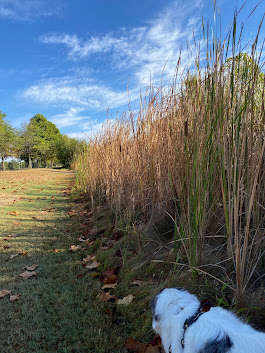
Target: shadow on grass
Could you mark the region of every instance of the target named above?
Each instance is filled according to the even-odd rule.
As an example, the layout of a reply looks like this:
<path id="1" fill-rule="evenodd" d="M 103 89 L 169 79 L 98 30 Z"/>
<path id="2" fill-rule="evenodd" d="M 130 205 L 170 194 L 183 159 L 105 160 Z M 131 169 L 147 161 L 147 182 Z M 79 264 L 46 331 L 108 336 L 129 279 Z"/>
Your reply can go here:
<path id="1" fill-rule="evenodd" d="M 21 202 L 20 206 L 25 213 L 25 218 L 8 216 L 4 214 L 0 214 L 2 231 L 1 236 L 6 236 L 14 233 L 18 236 L 4 241 L 2 237 L 0 241 L 0 290 L 7 289 L 12 291 L 12 295 L 20 293 L 20 300 L 10 303 L 8 296 L 0 300 L 1 317 L 0 322 L 0 353 L 41 353 L 48 352 L 75 353 L 85 353 L 127 352 L 123 345 L 128 337 L 127 323 L 123 320 L 114 325 L 111 318 L 104 313 L 104 304 L 99 304 L 96 296 L 100 291 L 100 283 L 91 277 L 91 272 L 82 267 L 82 258 L 87 255 L 86 250 L 74 253 L 69 251 L 71 244 L 76 243 L 78 235 L 74 218 L 67 217 L 66 212 L 69 205 L 69 199 L 58 193 L 58 188 L 53 190 L 57 195 L 54 206 L 49 206 L 50 199 L 42 203 L 35 200 L 29 205 L 25 202 Z M 39 214 L 41 209 L 48 206 L 57 208 L 56 212 L 47 213 L 50 218 L 40 221 L 32 218 L 29 212 L 34 211 L 34 216 Z M 25 270 L 24 266 L 38 265 L 36 270 L 38 275 L 25 281 L 20 275 Z M 22 251 L 29 253 L 10 259 L 10 255 L 15 254 Z M 4 250 L 2 247 L 10 243 L 10 248 Z M 14 205 L 18 210 L 19 216 L 19 207 Z M 49 188 L 50 193 L 54 188 Z"/>

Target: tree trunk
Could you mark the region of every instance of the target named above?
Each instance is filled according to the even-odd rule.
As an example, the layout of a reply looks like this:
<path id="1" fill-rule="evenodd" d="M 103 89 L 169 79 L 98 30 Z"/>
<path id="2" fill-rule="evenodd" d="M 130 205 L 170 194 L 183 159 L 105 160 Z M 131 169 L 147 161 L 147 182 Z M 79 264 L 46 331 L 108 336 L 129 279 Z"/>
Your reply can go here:
<path id="1" fill-rule="evenodd" d="M 51 160 L 51 168 L 53 168 L 53 160 Z"/>
<path id="2" fill-rule="evenodd" d="M 2 158 L 2 170 L 5 171 L 5 159 L 3 155 Z"/>
<path id="3" fill-rule="evenodd" d="M 32 162 L 30 152 L 29 155 L 29 161 L 28 168 L 31 169 L 32 169 Z"/>

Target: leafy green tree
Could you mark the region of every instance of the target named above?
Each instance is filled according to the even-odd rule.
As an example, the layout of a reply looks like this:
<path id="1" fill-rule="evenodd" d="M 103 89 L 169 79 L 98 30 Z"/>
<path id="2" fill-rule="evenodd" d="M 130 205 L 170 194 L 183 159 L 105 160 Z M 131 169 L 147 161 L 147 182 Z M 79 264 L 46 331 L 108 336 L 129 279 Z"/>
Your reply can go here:
<path id="1" fill-rule="evenodd" d="M 70 167 L 71 163 L 73 163 L 75 158 L 77 154 L 83 150 L 85 148 L 86 144 L 85 142 L 77 139 L 68 137 L 67 135 L 63 135 L 57 145 L 57 158 L 60 163 L 65 167 Z"/>
<path id="2" fill-rule="evenodd" d="M 47 160 L 51 160 L 52 165 L 57 153 L 57 144 L 61 137 L 60 131 L 58 129 L 53 123 L 47 120 L 42 114 L 37 114 L 31 118 L 29 123 L 24 127 L 22 135 L 23 146 L 21 155 L 24 159 L 28 161 L 29 168 L 32 168 L 32 160 L 33 158 L 38 160 L 38 167 L 40 162 L 41 160 L 46 168 Z"/>
<path id="3" fill-rule="evenodd" d="M 52 165 L 53 161 L 56 156 L 56 150 L 57 144 L 61 137 L 61 134 L 58 128 L 53 123 L 49 121 L 41 114 L 37 114 L 32 118 L 30 123 L 34 126 L 35 130 L 36 142 L 37 142 L 36 147 L 37 153 L 39 157 L 43 160 L 45 168 L 47 160 L 51 160 Z"/>
<path id="4" fill-rule="evenodd" d="M 12 155 L 15 151 L 16 139 L 17 133 L 15 129 L 7 122 L 5 120 L 6 114 L 0 111 L 0 155 L 2 159 L 2 169 L 4 172 L 5 168 L 5 158 Z"/>
<path id="5" fill-rule="evenodd" d="M 230 92 L 233 103 L 235 103 L 240 98 L 246 100 L 253 100 L 252 109 L 256 110 L 257 106 L 258 108 L 262 102 L 263 98 L 264 80 L 264 74 L 262 71 L 258 61 L 254 58 L 245 53 L 242 52 L 236 56 L 228 58 L 225 64 L 225 72 L 231 79 L 226 81 L 226 90 L 229 90 Z"/>
<path id="6" fill-rule="evenodd" d="M 30 124 L 24 124 L 20 136 L 21 140 L 20 141 L 20 157 L 28 163 L 28 168 L 31 169 L 32 167 L 32 159 L 36 157 L 37 156 L 36 152 L 37 138 L 36 140 L 35 128 L 33 124 L 28 123 Z"/>

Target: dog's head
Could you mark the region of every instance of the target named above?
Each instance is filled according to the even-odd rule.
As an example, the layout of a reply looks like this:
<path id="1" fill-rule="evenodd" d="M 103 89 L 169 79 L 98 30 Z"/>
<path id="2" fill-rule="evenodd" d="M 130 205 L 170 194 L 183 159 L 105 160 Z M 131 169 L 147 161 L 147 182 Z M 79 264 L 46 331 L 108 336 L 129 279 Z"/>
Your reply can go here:
<path id="1" fill-rule="evenodd" d="M 165 319 L 174 316 L 178 315 L 183 309 L 190 307 L 194 307 L 199 306 L 199 301 L 196 296 L 189 293 L 181 288 L 167 288 L 158 293 L 157 295 L 152 298 L 151 304 L 153 320 L 152 325 L 155 332 L 159 334 L 161 330 L 161 326 Z"/>

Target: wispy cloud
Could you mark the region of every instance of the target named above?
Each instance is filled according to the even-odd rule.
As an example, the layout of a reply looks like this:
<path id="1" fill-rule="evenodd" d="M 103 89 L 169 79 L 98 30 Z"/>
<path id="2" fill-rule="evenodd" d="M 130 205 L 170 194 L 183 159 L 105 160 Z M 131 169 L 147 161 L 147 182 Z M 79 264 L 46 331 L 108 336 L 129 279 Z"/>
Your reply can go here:
<path id="1" fill-rule="evenodd" d="M 50 119 L 58 128 L 69 127 L 69 126 L 78 127 L 82 126 L 86 121 L 91 120 L 90 116 L 80 115 L 78 114 L 85 110 L 85 108 L 77 107 L 72 107 L 65 111 L 64 113 L 55 115 L 50 117 Z"/>
<path id="2" fill-rule="evenodd" d="M 64 46 L 69 67 L 72 63 L 72 71 L 70 76 L 43 80 L 25 89 L 21 94 L 23 98 L 44 104 L 55 105 L 64 109 L 63 113 L 51 117 L 52 121 L 60 127 L 74 127 L 68 135 L 82 137 L 81 130 L 90 135 L 100 130 L 102 122 L 88 117 L 94 116 L 93 112 L 104 111 L 108 108 L 118 109 L 127 106 L 129 101 L 127 90 L 128 79 L 130 74 L 129 87 L 130 102 L 138 101 L 140 85 L 145 87 L 149 82 L 151 76 L 155 83 L 160 83 L 162 71 L 164 82 L 170 81 L 174 76 L 180 50 L 182 47 L 182 67 L 190 64 L 188 56 L 184 49 L 188 42 L 192 43 L 194 34 L 200 40 L 199 30 L 201 19 L 197 17 L 195 9 L 201 6 L 201 0 L 189 2 L 189 6 L 179 6 L 179 2 L 174 1 L 169 8 L 160 13 L 155 19 L 145 22 L 143 26 L 117 29 L 116 31 L 84 37 L 69 33 L 52 33 L 41 36 L 39 41 L 50 46 Z M 89 63 L 88 74 L 83 75 L 76 68 L 80 66 L 81 61 L 83 68 Z M 117 88 L 123 85 L 123 89 Z M 99 62 L 105 64 L 100 66 Z"/>
<path id="3" fill-rule="evenodd" d="M 145 26 L 130 28 L 123 28 L 118 31 L 89 37 L 88 39 L 81 38 L 74 34 L 58 33 L 43 36 L 39 39 L 46 44 L 58 44 L 66 46 L 68 60 L 73 60 L 75 61 L 99 55 L 108 58 L 111 71 L 126 71 L 130 70 L 140 82 L 147 82 L 150 77 L 150 73 L 153 77 L 161 75 L 164 65 L 164 77 L 169 78 L 174 76 L 175 69 L 179 52 L 181 47 L 186 47 L 186 41 L 193 42 L 193 35 L 198 35 L 201 22 L 201 18 L 194 15 L 194 10 L 202 5 L 200 1 L 196 1 L 190 6 L 181 6 L 176 2 L 172 3 L 169 9 L 165 10 L 155 19 L 146 23 Z M 182 60 L 186 62 L 187 58 L 183 52 Z"/>
<path id="4" fill-rule="evenodd" d="M 86 123 L 81 126 L 82 127 L 81 131 L 67 133 L 68 136 L 73 138 L 84 139 L 88 140 L 102 131 L 103 126 L 106 124 L 110 125 L 114 124 L 116 120 L 114 119 L 106 119 L 106 120 L 100 123 L 99 122 L 95 120 L 90 122 L 91 123 Z"/>
<path id="5" fill-rule="evenodd" d="M 122 91 L 112 88 L 98 81 L 87 80 L 74 77 L 68 78 L 57 78 L 50 80 L 43 80 L 38 84 L 31 86 L 24 90 L 21 94 L 22 97 L 41 103 L 47 103 L 66 107 L 70 105 L 79 106 L 86 109 L 92 109 L 100 111 L 109 108 L 117 108 L 128 104 L 128 94 L 126 90 Z M 138 97 L 138 90 L 136 89 L 130 93 L 134 98 Z"/>
<path id="6" fill-rule="evenodd" d="M 63 6 L 62 0 L 0 0 L 0 17 L 3 18 L 19 21 L 33 21 L 38 19 L 41 17 L 45 17 L 57 15 L 61 13 Z"/>

